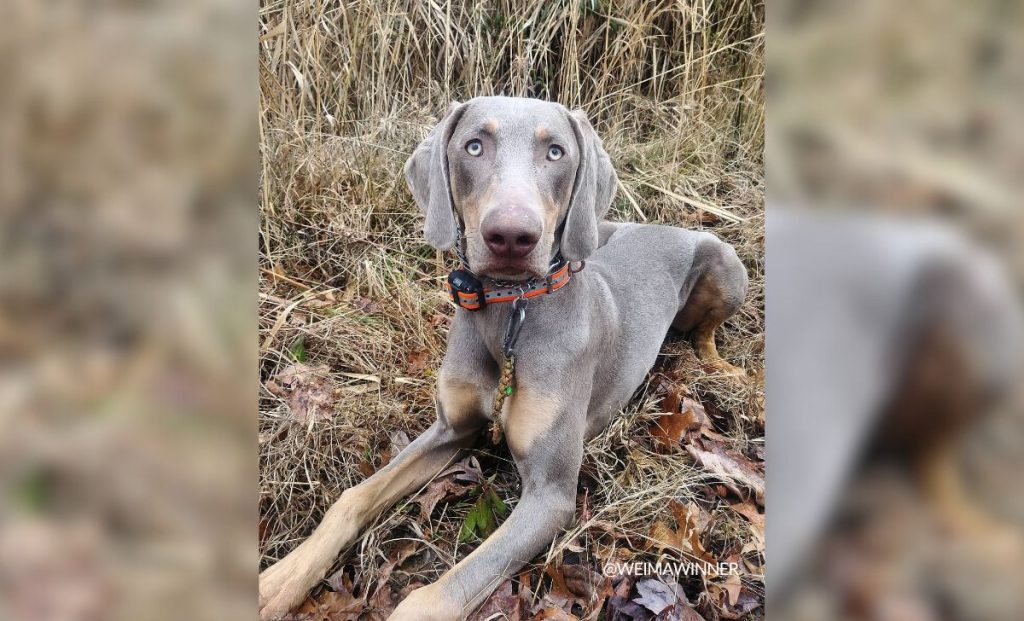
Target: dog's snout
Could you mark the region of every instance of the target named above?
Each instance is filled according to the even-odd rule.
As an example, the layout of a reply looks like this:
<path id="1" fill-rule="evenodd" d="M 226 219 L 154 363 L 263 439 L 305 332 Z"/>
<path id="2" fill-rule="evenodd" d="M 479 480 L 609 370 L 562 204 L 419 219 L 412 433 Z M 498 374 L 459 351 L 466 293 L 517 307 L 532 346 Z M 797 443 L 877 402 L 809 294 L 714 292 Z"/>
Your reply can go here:
<path id="1" fill-rule="evenodd" d="M 491 252 L 496 256 L 517 259 L 525 258 L 536 246 L 541 236 L 541 224 L 532 213 L 523 209 L 510 209 L 489 215 L 482 224 L 481 231 L 484 241 Z"/>

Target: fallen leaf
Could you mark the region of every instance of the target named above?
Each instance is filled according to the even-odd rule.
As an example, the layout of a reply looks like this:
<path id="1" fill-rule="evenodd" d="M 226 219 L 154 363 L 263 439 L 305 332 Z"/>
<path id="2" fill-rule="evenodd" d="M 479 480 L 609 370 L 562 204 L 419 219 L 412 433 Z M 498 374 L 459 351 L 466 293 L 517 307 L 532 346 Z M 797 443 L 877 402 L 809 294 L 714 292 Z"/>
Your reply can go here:
<path id="1" fill-rule="evenodd" d="M 528 601 L 524 598 L 522 592 L 518 594 L 513 594 L 513 585 L 511 580 L 506 580 L 492 593 L 476 611 L 468 617 L 468 621 L 484 621 L 490 619 L 500 619 L 510 621 L 520 621 L 527 618 Z"/>
<path id="2" fill-rule="evenodd" d="M 450 477 L 446 477 L 433 480 L 422 493 L 411 500 L 420 505 L 420 512 L 418 522 L 423 523 L 428 519 L 435 507 L 441 500 L 462 497 L 468 493 L 472 486 L 460 484 Z"/>
<path id="3" fill-rule="evenodd" d="M 697 431 L 701 431 L 706 428 L 710 428 L 710 419 L 703 405 L 695 399 L 686 396 L 682 401 L 680 407 L 680 412 L 684 414 L 687 428 L 687 432 Z"/>
<path id="4" fill-rule="evenodd" d="M 730 504 L 730 508 L 747 519 L 750 523 L 752 528 L 760 537 L 763 540 L 765 529 L 765 515 L 759 511 L 757 506 L 747 500 L 742 502 Z"/>
<path id="5" fill-rule="evenodd" d="M 428 585 L 421 581 L 414 579 L 408 584 L 399 591 L 398 596 L 398 600 L 401 601 L 408 597 L 411 592 L 417 589 Z"/>
<path id="6" fill-rule="evenodd" d="M 671 399 L 667 397 L 663 400 L 662 405 L 666 412 L 650 424 L 649 430 L 658 447 L 671 450 L 678 446 L 685 434 L 701 430 L 703 426 L 707 424 L 708 418 L 702 405 L 694 399 L 687 397 L 681 400 L 675 392 L 669 392 L 676 397 Z M 666 409 L 670 407 L 674 409 Z"/>
<path id="7" fill-rule="evenodd" d="M 554 607 L 548 607 L 540 610 L 530 618 L 530 621 L 552 620 L 553 621 L 579 621 L 578 617 L 566 612 L 560 608 Z"/>
<path id="8" fill-rule="evenodd" d="M 397 605 L 395 594 L 387 584 L 379 586 L 372 597 L 367 601 L 367 605 L 370 615 L 360 618 L 360 621 L 383 621 L 387 618 Z"/>
<path id="9" fill-rule="evenodd" d="M 348 589 L 340 591 L 324 591 L 315 597 L 308 598 L 295 612 L 298 617 L 307 621 L 357 621 L 364 608 L 363 601 L 353 595 Z"/>
<path id="10" fill-rule="evenodd" d="M 417 541 L 413 540 L 406 540 L 394 548 L 388 555 L 388 561 L 381 569 L 377 581 L 378 590 L 383 587 L 396 567 L 399 567 L 406 560 L 417 552 L 419 546 Z"/>
<path id="11" fill-rule="evenodd" d="M 671 450 L 678 446 L 679 443 L 686 431 L 686 417 L 682 413 L 676 412 L 663 414 L 653 421 L 649 427 L 650 433 L 655 442 L 657 448 Z"/>
<path id="12" fill-rule="evenodd" d="M 688 604 L 684 604 L 679 610 L 679 621 L 705 621 L 704 617 L 699 614 L 693 607 Z"/>
<path id="13" fill-rule="evenodd" d="M 549 603 L 561 610 L 571 610 L 573 605 L 585 606 L 589 602 L 586 596 L 581 597 L 570 589 L 567 583 L 566 578 L 563 572 L 564 567 L 558 567 L 553 564 L 548 564 L 544 570 L 551 580 L 551 587 L 544 595 L 543 602 L 539 605 L 543 607 L 545 602 Z"/>
<path id="14" fill-rule="evenodd" d="M 590 608 L 599 607 L 599 602 L 612 593 L 611 580 L 581 564 L 577 565 L 566 564 L 561 567 L 565 585 L 569 591 L 585 602 L 585 607 Z"/>
<path id="15" fill-rule="evenodd" d="M 762 601 L 744 587 L 741 591 L 735 604 L 727 607 L 719 609 L 719 613 L 722 618 L 731 619 L 742 619 L 750 612 L 762 606 Z"/>
<path id="16" fill-rule="evenodd" d="M 666 523 L 661 521 L 655 522 L 650 531 L 648 546 L 659 551 L 669 548 L 677 551 L 687 558 L 704 561 L 713 564 L 717 562 L 713 555 L 707 552 L 700 540 L 701 532 L 698 523 L 699 510 L 695 506 L 685 507 L 675 501 L 671 501 L 670 507 L 678 526 L 674 529 Z"/>
<path id="17" fill-rule="evenodd" d="M 586 527 L 608 535 L 616 539 L 623 539 L 627 537 L 620 529 L 618 525 L 608 521 L 591 519 L 586 523 Z"/>
<path id="18" fill-rule="evenodd" d="M 655 616 L 646 608 L 622 596 L 616 595 L 609 599 L 608 608 L 608 614 L 607 618 L 611 621 L 648 621 Z"/>
<path id="19" fill-rule="evenodd" d="M 278 384 L 274 379 L 267 380 L 266 386 L 267 390 L 272 394 L 279 397 L 286 397 L 288 393 L 285 389 Z"/>
<path id="20" fill-rule="evenodd" d="M 628 575 L 623 575 L 616 578 L 612 595 L 624 598 L 628 598 L 630 592 L 634 583 L 633 579 Z"/>
<path id="21" fill-rule="evenodd" d="M 376 580 L 376 588 L 373 596 L 369 598 L 367 604 L 373 613 L 381 619 L 386 619 L 396 606 L 398 601 L 388 583 L 389 578 L 396 567 L 398 567 L 418 550 L 418 542 L 414 540 L 406 540 L 395 547 L 388 553 L 388 562 L 382 567 Z"/>
<path id="22" fill-rule="evenodd" d="M 637 583 L 636 586 L 639 597 L 633 599 L 634 602 L 645 607 L 656 615 L 661 614 L 665 609 L 675 606 L 677 602 L 677 597 L 674 589 L 665 584 L 659 580 L 653 579 L 646 579 Z"/>
<path id="23" fill-rule="evenodd" d="M 372 463 L 367 459 L 363 459 L 356 465 L 356 469 L 362 474 L 366 477 L 373 475 L 376 471 L 376 469 Z"/>
<path id="24" fill-rule="evenodd" d="M 681 396 L 677 386 L 666 380 L 661 383 L 661 387 L 665 389 L 666 393 L 661 402 L 661 406 L 662 412 L 673 413 L 680 411 Z"/>
<path id="25" fill-rule="evenodd" d="M 697 214 L 697 218 L 700 223 L 705 225 L 718 223 L 720 221 L 720 217 L 716 214 L 711 212 L 700 209 L 698 209 Z"/>
<path id="26" fill-rule="evenodd" d="M 728 604 L 733 607 L 737 604 L 742 586 L 741 577 L 737 574 L 731 573 L 726 576 L 724 581 L 721 585 L 728 595 Z"/>
<path id="27" fill-rule="evenodd" d="M 451 475 L 457 480 L 465 482 L 478 483 L 482 483 L 484 479 L 478 460 L 474 456 L 470 456 L 448 468 L 448 469 L 441 473 L 440 477 Z"/>
<path id="28" fill-rule="evenodd" d="M 346 568 L 343 567 L 333 574 L 327 577 L 324 581 L 332 591 L 339 592 L 352 592 L 353 588 L 352 580 L 346 572 Z"/>
<path id="29" fill-rule="evenodd" d="M 335 387 L 330 378 L 330 371 L 324 364 L 312 368 L 302 363 L 296 363 L 287 367 L 276 376 L 274 381 L 275 387 L 286 400 L 293 420 L 300 424 L 311 424 L 317 421 L 328 420 L 334 416 Z"/>
<path id="30" fill-rule="evenodd" d="M 379 310 L 379 305 L 368 297 L 358 297 L 352 300 L 352 305 L 365 314 L 370 315 L 376 314 Z"/>
<path id="31" fill-rule="evenodd" d="M 430 360 L 430 352 L 426 350 L 420 350 L 422 351 L 412 352 L 407 356 L 407 363 L 406 367 L 407 371 L 410 375 L 421 375 L 425 371 Z"/>
<path id="32" fill-rule="evenodd" d="M 755 500 L 760 507 L 764 505 L 765 484 L 763 472 L 759 471 L 750 460 L 737 452 L 726 449 L 718 442 L 708 439 L 703 440 L 704 446 L 710 446 L 710 451 L 695 444 L 686 445 L 687 452 L 705 468 L 722 479 L 722 483 L 731 491 L 741 498 L 746 497 L 741 488 L 747 489 L 753 492 Z"/>

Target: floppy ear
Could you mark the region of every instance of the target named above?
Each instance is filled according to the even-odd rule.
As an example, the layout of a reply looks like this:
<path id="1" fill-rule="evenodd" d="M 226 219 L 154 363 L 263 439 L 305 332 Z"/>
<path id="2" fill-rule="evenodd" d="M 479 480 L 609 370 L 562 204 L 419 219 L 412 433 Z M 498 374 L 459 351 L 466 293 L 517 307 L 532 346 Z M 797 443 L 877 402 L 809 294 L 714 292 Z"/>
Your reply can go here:
<path id="1" fill-rule="evenodd" d="M 579 151 L 579 163 L 560 241 L 560 249 L 564 258 L 570 261 L 581 261 L 591 254 L 598 245 L 598 222 L 607 213 L 617 188 L 617 176 L 600 139 L 582 110 L 575 110 L 567 115 L 574 131 Z"/>
<path id="2" fill-rule="evenodd" d="M 404 170 L 408 186 L 419 208 L 425 215 L 424 237 L 429 244 L 439 250 L 447 250 L 455 246 L 457 235 L 454 208 L 451 196 L 449 171 L 446 151 L 450 139 L 467 105 L 452 101 L 445 117 L 418 146 L 405 165 Z"/>

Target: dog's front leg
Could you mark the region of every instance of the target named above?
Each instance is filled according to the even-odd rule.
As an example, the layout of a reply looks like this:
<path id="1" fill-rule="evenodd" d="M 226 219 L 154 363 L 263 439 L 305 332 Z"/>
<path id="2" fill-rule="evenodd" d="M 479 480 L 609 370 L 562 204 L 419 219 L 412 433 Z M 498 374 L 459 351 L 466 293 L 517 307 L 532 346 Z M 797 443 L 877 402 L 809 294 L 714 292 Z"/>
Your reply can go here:
<path id="1" fill-rule="evenodd" d="M 442 417 L 382 469 L 362 483 L 343 492 L 311 536 L 283 559 L 266 570 L 259 577 L 260 619 L 265 620 L 278 618 L 287 613 L 305 598 L 310 588 L 323 577 L 341 550 L 355 540 L 363 526 L 385 508 L 425 483 L 447 466 L 472 439 L 479 426 L 455 427 Z"/>
<path id="2" fill-rule="evenodd" d="M 559 531 L 570 523 L 574 513 L 577 481 L 583 453 L 584 415 L 579 404 L 587 401 L 573 400 L 564 395 L 558 400 L 520 388 L 510 402 L 504 422 L 507 440 L 522 480 L 522 497 L 506 521 L 474 551 L 433 584 L 413 591 L 392 614 L 389 621 L 453 621 L 464 618 L 502 582 L 550 545 Z M 552 381 L 550 386 L 563 386 L 562 382 Z M 576 403 L 572 408 L 562 403 Z"/>

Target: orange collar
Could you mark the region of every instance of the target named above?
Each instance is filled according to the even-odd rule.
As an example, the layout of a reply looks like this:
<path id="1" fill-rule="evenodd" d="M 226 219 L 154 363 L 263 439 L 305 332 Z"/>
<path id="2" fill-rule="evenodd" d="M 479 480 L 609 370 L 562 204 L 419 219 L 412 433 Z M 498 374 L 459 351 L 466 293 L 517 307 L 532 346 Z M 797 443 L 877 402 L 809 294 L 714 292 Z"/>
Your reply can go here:
<path id="1" fill-rule="evenodd" d="M 570 264 L 566 262 L 542 279 L 532 279 L 520 285 L 492 289 L 485 287 L 469 272 L 460 270 L 451 274 L 445 284 L 447 289 L 456 305 L 468 310 L 478 310 L 484 306 L 493 304 L 513 301 L 520 297 L 527 299 L 554 292 L 566 285 L 574 273 L 581 271 L 586 265 L 582 261 L 579 268 L 575 270 L 571 269 Z"/>

